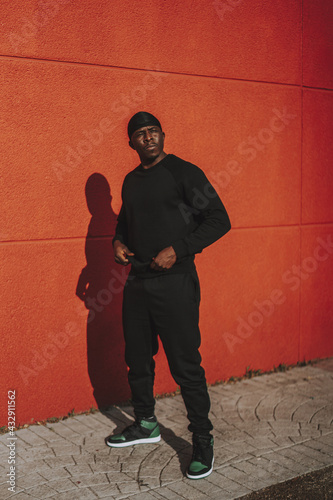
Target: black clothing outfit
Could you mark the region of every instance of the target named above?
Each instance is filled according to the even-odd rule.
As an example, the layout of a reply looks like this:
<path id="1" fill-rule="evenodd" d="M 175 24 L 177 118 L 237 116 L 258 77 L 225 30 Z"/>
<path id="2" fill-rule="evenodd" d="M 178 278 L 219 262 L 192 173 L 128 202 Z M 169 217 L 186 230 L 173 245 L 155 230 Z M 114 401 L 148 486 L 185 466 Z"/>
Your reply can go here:
<path id="1" fill-rule="evenodd" d="M 227 213 L 215 190 L 199 168 L 173 155 L 168 155 L 154 166 L 144 170 L 141 164 L 125 177 L 122 190 L 122 204 L 114 239 L 123 242 L 135 255 L 129 258 L 132 265 L 124 290 L 123 305 L 123 324 L 126 348 L 125 355 L 129 370 L 129 380 L 135 414 L 138 418 L 151 416 L 154 411 L 153 387 L 155 363 L 153 357 L 158 351 L 157 334 L 162 341 L 172 376 L 180 387 L 190 422 L 189 431 L 201 434 L 208 433 L 213 428 L 208 416 L 210 402 L 207 390 L 204 370 L 201 366 L 200 346 L 199 315 L 200 288 L 193 257 L 230 230 L 230 223 Z M 155 271 L 150 268 L 151 259 L 168 246 L 173 246 L 177 257 L 175 264 L 167 271 Z"/>

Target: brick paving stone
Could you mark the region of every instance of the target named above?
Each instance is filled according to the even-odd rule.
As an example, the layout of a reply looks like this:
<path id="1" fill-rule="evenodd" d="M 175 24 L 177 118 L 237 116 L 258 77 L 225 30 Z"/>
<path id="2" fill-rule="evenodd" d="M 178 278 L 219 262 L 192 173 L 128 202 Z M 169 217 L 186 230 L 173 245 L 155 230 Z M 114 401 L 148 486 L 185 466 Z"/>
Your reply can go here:
<path id="1" fill-rule="evenodd" d="M 132 481 L 132 479 L 127 473 L 111 471 L 106 474 L 108 479 L 111 484 L 114 483 L 119 484 L 117 483 L 126 482 Z"/>
<path id="2" fill-rule="evenodd" d="M 154 477 L 144 476 L 140 474 L 139 481 L 139 485 L 141 486 L 145 486 L 150 489 L 152 489 L 157 488 L 161 486 L 161 481 L 159 477 Z M 163 482 L 163 484 L 167 484 L 167 482 Z"/>
<path id="3" fill-rule="evenodd" d="M 330 445 L 326 443 L 320 442 L 321 441 L 314 439 L 316 440 L 310 440 L 304 443 L 305 446 L 318 450 L 331 456 L 332 458 L 333 456 L 333 443 Z"/>
<path id="4" fill-rule="evenodd" d="M 152 494 L 156 494 L 161 495 L 156 498 L 162 498 L 168 500 L 181 500 L 185 497 L 180 497 L 177 493 L 171 490 L 167 487 L 162 487 L 164 488 L 159 488 L 157 492 L 157 490 L 153 490 Z"/>
<path id="5" fill-rule="evenodd" d="M 287 436 L 276 436 L 278 437 L 272 438 L 272 440 L 276 446 L 273 448 L 278 449 L 279 449 L 291 446 L 293 443 L 291 439 Z"/>
<path id="6" fill-rule="evenodd" d="M 233 410 L 226 410 L 222 412 L 222 417 L 224 422 L 227 422 L 230 426 L 231 424 L 236 425 L 242 425 L 244 422 L 244 420 L 242 419 L 236 409 Z"/>
<path id="7" fill-rule="evenodd" d="M 23 429 L 16 431 L 16 435 L 26 443 L 32 446 L 34 446 L 45 445 L 46 443 L 45 439 L 42 438 L 35 433 L 29 428 L 27 429 Z"/>
<path id="8" fill-rule="evenodd" d="M 274 441 L 267 437 L 259 437 L 255 438 L 247 438 L 245 441 L 244 446 L 248 444 L 252 446 L 253 448 L 261 450 L 273 448 L 275 444 Z"/>
<path id="9" fill-rule="evenodd" d="M 91 461 L 87 462 L 93 469 L 94 471 L 94 465 L 96 465 L 96 472 L 99 465 L 103 468 L 103 467 L 107 466 L 109 467 L 109 471 L 117 471 L 121 470 L 121 467 L 122 463 L 118 458 L 116 455 L 102 456 L 101 458 L 97 453 L 95 456 L 95 461 L 93 456 L 91 456 Z"/>
<path id="10" fill-rule="evenodd" d="M 96 463 L 94 454 L 90 453 L 84 453 L 84 452 L 80 455 L 75 455 L 73 458 L 76 465 L 86 464 L 90 465 L 94 463 Z M 98 459 L 101 461 L 104 459 L 104 457 L 102 457 Z M 72 462 L 71 464 L 68 465 L 72 465 Z"/>
<path id="11" fill-rule="evenodd" d="M 225 444 L 230 443 L 241 443 L 245 441 L 249 436 L 244 432 L 237 429 L 233 431 L 222 432 L 222 438 L 224 439 L 225 443 Z"/>
<path id="12" fill-rule="evenodd" d="M 83 488 L 96 485 L 105 484 L 109 484 L 108 476 L 104 473 L 95 473 L 97 474 L 85 475 L 73 476 L 72 475 L 71 480 L 74 484 L 80 488 Z"/>
<path id="13" fill-rule="evenodd" d="M 214 451 L 215 467 L 220 466 L 221 466 L 225 463 L 237 457 L 238 457 L 238 450 L 237 450 L 232 447 L 228 449 L 227 447 L 219 448 L 215 448 L 214 446 Z"/>
<path id="14" fill-rule="evenodd" d="M 320 462 L 314 458 L 307 455 L 301 454 L 303 453 L 298 452 L 296 446 L 292 448 L 281 449 L 278 453 L 288 458 L 292 459 L 296 462 L 305 467 L 307 472 L 310 470 L 315 470 L 320 468 L 323 467 L 323 463 Z"/>
<path id="15" fill-rule="evenodd" d="M 229 478 L 224 476 L 220 473 L 223 469 L 218 472 L 213 471 L 213 473 L 207 478 L 207 482 L 212 482 L 216 485 L 223 491 L 227 491 L 230 495 L 237 495 L 242 496 L 251 493 L 252 490 Z M 233 498 L 237 498 L 235 497 L 233 496 Z"/>
<path id="16" fill-rule="evenodd" d="M 104 455 L 110 455 L 111 451 L 111 447 L 107 446 L 105 440 L 107 436 L 109 435 L 104 433 L 100 435 L 96 433 L 96 435 L 90 436 L 86 436 L 84 437 L 84 441 L 81 447 L 82 449 L 82 453 L 90 454 L 96 452 L 94 451 L 98 451 L 99 454 Z M 93 444 L 94 446 L 95 444 L 95 450 L 94 448 Z"/>
<path id="17" fill-rule="evenodd" d="M 131 500 L 153 500 L 157 497 L 155 497 L 148 492 L 146 492 L 142 493 L 136 494 L 130 497 Z"/>
<path id="18" fill-rule="evenodd" d="M 102 461 L 96 464 L 93 460 L 89 465 L 94 473 L 102 473 L 100 472 L 108 473 L 112 471 L 116 472 L 120 472 L 121 465 L 122 464 L 110 462 L 112 463 L 107 463 Z"/>
<path id="19" fill-rule="evenodd" d="M 299 453 L 306 455 L 320 462 L 325 465 L 333 465 L 333 457 L 326 454 L 326 453 L 313 449 L 310 448 L 303 445 L 296 445 L 296 446 L 292 448 Z"/>
<path id="20" fill-rule="evenodd" d="M 291 423 L 290 421 L 286 421 L 285 424 L 282 420 L 277 422 L 270 422 L 271 427 L 275 437 L 279 437 L 284 436 L 288 437 L 293 436 L 300 436 L 300 427 L 298 423 Z"/>
<path id="21" fill-rule="evenodd" d="M 103 423 L 96 418 L 95 419 L 95 415 L 89 414 L 91 415 L 85 415 L 81 422 L 90 427 L 96 432 L 98 430 L 104 430 L 107 434 L 109 429 L 110 431 L 110 427 L 107 423 Z"/>
<path id="22" fill-rule="evenodd" d="M 79 465 L 68 465 L 66 466 L 66 470 L 71 476 L 90 475 L 92 472 L 92 470 L 88 464 L 81 464 Z"/>
<path id="23" fill-rule="evenodd" d="M 224 449 L 237 456 L 242 454 L 251 453 L 257 449 L 251 444 L 244 441 L 245 442 L 237 443 L 233 443 L 231 444 L 226 442 L 224 445 Z"/>
<path id="24" fill-rule="evenodd" d="M 56 500 L 96 500 L 96 496 L 91 490 L 87 489 L 84 489 L 80 488 L 82 489 L 72 490 L 67 492 L 61 493 L 57 493 L 57 495 L 53 498 Z"/>
<path id="25" fill-rule="evenodd" d="M 312 437 L 310 438 L 320 437 L 320 432 L 319 427 L 317 424 L 313 424 L 302 422 L 300 424 L 300 432 L 301 436 L 306 437 Z"/>
<path id="26" fill-rule="evenodd" d="M 196 487 L 196 483 L 193 484 L 193 486 L 187 482 L 177 481 L 177 482 L 169 484 L 167 488 L 172 491 L 176 493 L 182 498 L 194 500 L 208 500 L 206 499 L 210 497 L 204 493 L 203 493 Z"/>
<path id="27" fill-rule="evenodd" d="M 40 474 L 36 472 L 37 473 L 31 473 L 26 475 L 22 477 L 20 474 L 18 475 L 17 484 L 18 487 L 23 490 L 37 486 L 48 482 L 49 481 Z"/>
<path id="28" fill-rule="evenodd" d="M 256 465 L 253 464 L 248 461 L 244 461 L 234 464 L 233 467 L 234 467 L 241 471 L 245 472 L 249 477 L 258 479 L 268 485 L 274 484 L 275 478 L 271 473 L 266 473 L 268 472 L 264 469 L 260 467 L 260 464 Z"/>
<path id="29" fill-rule="evenodd" d="M 326 398 L 320 397 L 314 397 L 316 398 L 309 399 L 303 404 L 295 411 L 293 416 L 293 420 L 304 422 L 313 422 L 312 419 L 318 410 L 318 408 L 327 406 L 328 402 Z M 332 416 L 332 411 L 331 414 Z"/>
<path id="30" fill-rule="evenodd" d="M 74 444 L 69 443 L 67 444 L 59 445 L 55 443 L 53 445 L 52 443 L 52 448 L 56 456 L 58 457 L 66 455 L 75 455 L 80 453 L 80 447 Z"/>
<path id="31" fill-rule="evenodd" d="M 328 426 L 332 424 L 333 414 L 333 404 L 326 404 L 326 406 L 315 413 L 313 417 L 312 417 L 310 421 L 314 423 L 316 423 Z"/>
<path id="32" fill-rule="evenodd" d="M 304 403 L 308 401 L 308 398 L 304 396 L 300 396 L 296 394 L 292 394 L 283 400 L 278 403 L 274 411 L 274 415 L 277 420 L 285 419 L 290 421 L 292 420 L 292 416 L 299 407 Z"/>
<path id="33" fill-rule="evenodd" d="M 324 426 L 320 424 L 319 425 L 319 429 L 322 436 L 326 436 L 331 435 L 332 437 L 333 433 L 333 426 L 329 427 Z"/>
<path id="34" fill-rule="evenodd" d="M 66 469 L 58 467 L 57 468 L 49 469 L 44 469 L 39 472 L 40 475 L 45 479 L 49 481 L 52 481 L 52 479 L 65 479 L 69 477 L 70 476 L 69 471 L 68 473 Z"/>
<path id="35" fill-rule="evenodd" d="M 246 422 L 252 421 L 254 422 L 258 422 L 258 418 L 256 414 L 256 409 L 259 404 L 264 397 L 264 394 L 260 393 L 255 393 L 253 394 L 249 394 L 242 396 L 239 400 L 237 404 L 237 409 L 239 413 L 241 418 Z"/>
<path id="36" fill-rule="evenodd" d="M 130 481 L 119 483 L 117 485 L 119 489 L 122 494 L 129 494 L 136 493 L 140 492 L 140 487 L 137 482 L 138 481 L 131 480 L 133 481 Z"/>
<path id="37" fill-rule="evenodd" d="M 277 476 L 280 480 L 284 480 L 284 481 L 291 478 L 295 476 L 295 473 L 283 466 L 277 463 L 275 463 L 269 460 L 264 457 L 260 457 L 258 458 L 254 458 L 248 461 L 254 465 L 258 465 L 262 468 L 264 469 L 271 474 Z"/>
<path id="38" fill-rule="evenodd" d="M 45 461 L 47 465 L 52 468 L 63 467 L 67 465 L 74 465 L 75 463 L 74 459 L 72 456 L 68 455 L 69 456 L 65 456 L 50 458 L 45 458 L 44 463 Z"/>
<path id="39" fill-rule="evenodd" d="M 74 421 L 81 423 L 91 429 L 91 431 L 94 431 L 95 429 L 94 420 L 92 423 L 92 421 L 87 419 L 87 415 L 83 414 L 81 415 L 77 415 L 72 418 L 73 422 L 76 422 Z M 94 415 L 95 417 L 95 414 Z"/>
<path id="40" fill-rule="evenodd" d="M 78 421 L 71 418 L 67 418 L 63 423 L 64 426 L 68 428 L 72 431 L 72 434 L 78 433 L 81 435 L 86 435 L 90 433 L 91 433 L 91 427 L 88 426 L 84 424 L 84 421 Z"/>
<path id="41" fill-rule="evenodd" d="M 15 496 L 11 497 L 12 499 L 17 500 L 32 500 L 37 497 L 33 497 L 24 492 L 20 492 L 22 493 L 17 493 Z M 2 496 L 1 498 L 3 498 Z"/>
<path id="42" fill-rule="evenodd" d="M 117 486 L 116 484 L 109 484 L 105 485 L 99 485 L 91 486 L 90 488 L 93 493 L 99 498 L 103 498 L 112 499 L 119 495 L 120 491 Z"/>
<path id="43" fill-rule="evenodd" d="M 42 445 L 44 446 L 40 446 L 33 448 L 28 449 L 30 450 L 26 450 L 22 452 L 16 454 L 26 462 L 35 461 L 33 460 L 40 459 L 51 458 L 55 456 L 53 450 L 47 446 Z"/>
<path id="44" fill-rule="evenodd" d="M 198 490 L 202 493 L 206 495 L 210 498 L 214 498 L 219 492 L 221 496 L 221 488 L 213 482 L 209 482 L 206 480 L 194 481 L 186 478 L 185 481 L 188 484 Z"/>
<path id="45" fill-rule="evenodd" d="M 50 429 L 50 428 L 43 425 L 34 425 L 30 427 L 31 431 L 36 434 L 43 439 L 48 442 L 51 442 L 59 440 L 63 440 L 63 438 Z"/>
<path id="46" fill-rule="evenodd" d="M 291 441 L 295 444 L 302 444 L 308 440 L 309 439 L 308 437 L 304 437 L 300 435 L 298 436 L 292 436 L 290 437 Z"/>
<path id="47" fill-rule="evenodd" d="M 30 495 L 39 499 L 43 500 L 52 496 L 55 494 L 55 490 L 51 488 L 46 484 L 42 484 L 44 485 L 35 486 L 37 487 L 27 489 L 26 492 Z"/>
<path id="48" fill-rule="evenodd" d="M 142 463 L 141 467 L 145 468 L 146 467 L 154 467 L 161 468 L 165 466 L 173 456 L 175 453 L 173 449 L 168 446 L 158 446 L 151 452 L 147 456 Z"/>
<path id="49" fill-rule="evenodd" d="M 49 470 L 50 468 L 46 462 L 42 460 L 36 460 L 33 462 L 27 462 L 19 466 L 19 469 L 22 474 L 27 474 L 35 472 L 39 472 L 45 470 Z M 46 459 L 44 460 L 48 460 L 50 459 Z"/>
<path id="50" fill-rule="evenodd" d="M 52 423 L 52 427 L 55 433 L 64 438 L 68 440 L 70 440 L 75 434 L 80 435 L 76 432 L 74 432 L 62 422 L 61 421 L 53 424 Z"/>
<path id="51" fill-rule="evenodd" d="M 163 469 L 160 474 L 151 480 L 156 483 L 157 485 L 159 481 L 162 487 L 176 481 L 179 481 L 184 479 L 184 474 L 180 466 L 179 462 L 174 461 L 168 464 L 168 466 Z M 141 473 L 140 476 L 141 478 Z"/>
<path id="52" fill-rule="evenodd" d="M 228 466 L 218 471 L 219 473 L 228 478 L 234 481 L 239 483 L 249 489 L 253 491 L 262 489 L 267 486 L 265 482 L 247 475 L 247 474 L 233 466 Z"/>
<path id="53" fill-rule="evenodd" d="M 296 460 L 291 459 L 279 453 L 284 450 L 279 450 L 279 452 L 276 452 L 268 453 L 264 456 L 266 459 L 283 466 L 284 467 L 291 470 L 292 471 L 297 474 L 304 474 L 304 466 L 303 466 L 294 461 Z"/>
<path id="54" fill-rule="evenodd" d="M 60 493 L 68 491 L 76 490 L 77 488 L 70 479 L 65 479 L 61 478 L 61 479 L 50 480 L 48 483 L 49 486 L 55 490 Z"/>

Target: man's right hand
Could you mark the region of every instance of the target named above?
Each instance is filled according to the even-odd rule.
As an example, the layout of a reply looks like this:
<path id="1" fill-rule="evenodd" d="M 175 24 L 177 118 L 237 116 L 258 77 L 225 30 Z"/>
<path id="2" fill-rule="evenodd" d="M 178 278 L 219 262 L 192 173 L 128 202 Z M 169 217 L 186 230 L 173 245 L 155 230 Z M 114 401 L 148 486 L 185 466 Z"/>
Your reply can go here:
<path id="1" fill-rule="evenodd" d="M 118 240 L 117 239 L 114 243 L 113 248 L 114 249 L 115 261 L 120 264 L 125 265 L 125 266 L 129 264 L 128 256 L 134 256 L 134 253 L 129 250 L 127 246 L 122 243 Z"/>

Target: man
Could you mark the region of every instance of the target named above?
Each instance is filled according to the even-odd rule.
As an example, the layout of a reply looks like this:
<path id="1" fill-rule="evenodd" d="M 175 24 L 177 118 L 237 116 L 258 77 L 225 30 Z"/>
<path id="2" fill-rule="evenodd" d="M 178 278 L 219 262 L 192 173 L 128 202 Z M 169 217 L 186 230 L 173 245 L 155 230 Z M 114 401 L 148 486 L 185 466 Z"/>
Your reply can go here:
<path id="1" fill-rule="evenodd" d="M 129 146 L 138 153 L 141 163 L 125 177 L 122 190 L 122 203 L 113 243 L 116 262 L 123 265 L 132 264 L 129 278 L 124 288 L 123 305 L 123 322 L 125 342 L 125 357 L 129 370 L 128 376 L 136 421 L 119 434 L 109 436 L 106 441 L 110 447 L 121 447 L 143 443 L 152 443 L 160 441 L 160 431 L 154 412 L 155 402 L 153 392 L 155 362 L 153 357 L 158 351 L 157 335 L 161 339 L 173 378 L 180 387 L 190 423 L 188 428 L 193 434 L 193 456 L 187 472 L 187 477 L 197 479 L 208 476 L 213 470 L 213 438 L 210 432 L 213 428 L 208 416 L 210 405 L 204 370 L 201 366 L 200 346 L 199 315 L 200 289 L 194 261 L 194 255 L 227 233 L 231 227 L 227 213 L 220 199 L 202 171 L 198 167 L 164 151 L 164 141 L 165 135 L 157 118 L 146 112 L 138 112 L 128 122 Z"/>

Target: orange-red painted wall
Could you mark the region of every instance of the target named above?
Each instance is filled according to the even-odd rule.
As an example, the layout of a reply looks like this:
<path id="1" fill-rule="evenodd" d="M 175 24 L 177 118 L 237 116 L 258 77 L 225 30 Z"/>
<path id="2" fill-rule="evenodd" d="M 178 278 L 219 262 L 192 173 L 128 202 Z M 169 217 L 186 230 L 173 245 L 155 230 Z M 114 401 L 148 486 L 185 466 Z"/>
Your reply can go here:
<path id="1" fill-rule="evenodd" d="M 132 114 L 143 109 L 158 115 L 166 133 L 166 150 L 201 166 L 217 189 L 230 213 L 233 231 L 196 258 L 202 286 L 201 320 L 203 361 L 209 382 L 243 374 L 247 366 L 265 371 L 276 365 L 332 355 L 333 207 L 332 140 L 333 82 L 332 43 L 333 8 L 331 0 L 262 0 L 175 1 L 151 0 L 147 2 L 92 0 L 6 0 L 1 3 L 1 90 L 0 113 L 1 141 L 1 303 L 2 307 L 1 392 L 1 426 L 7 423 L 6 401 L 9 388 L 17 390 L 17 420 L 22 423 L 128 399 L 121 324 L 121 289 L 126 276 L 112 259 L 111 238 L 120 204 L 121 183 L 126 173 L 137 165 L 137 155 L 127 146 L 126 123 Z M 96 296 L 95 310 L 87 324 L 87 310 L 75 294 L 78 278 L 88 259 L 91 287 Z M 175 390 L 162 350 L 157 356 L 156 393 Z"/>

